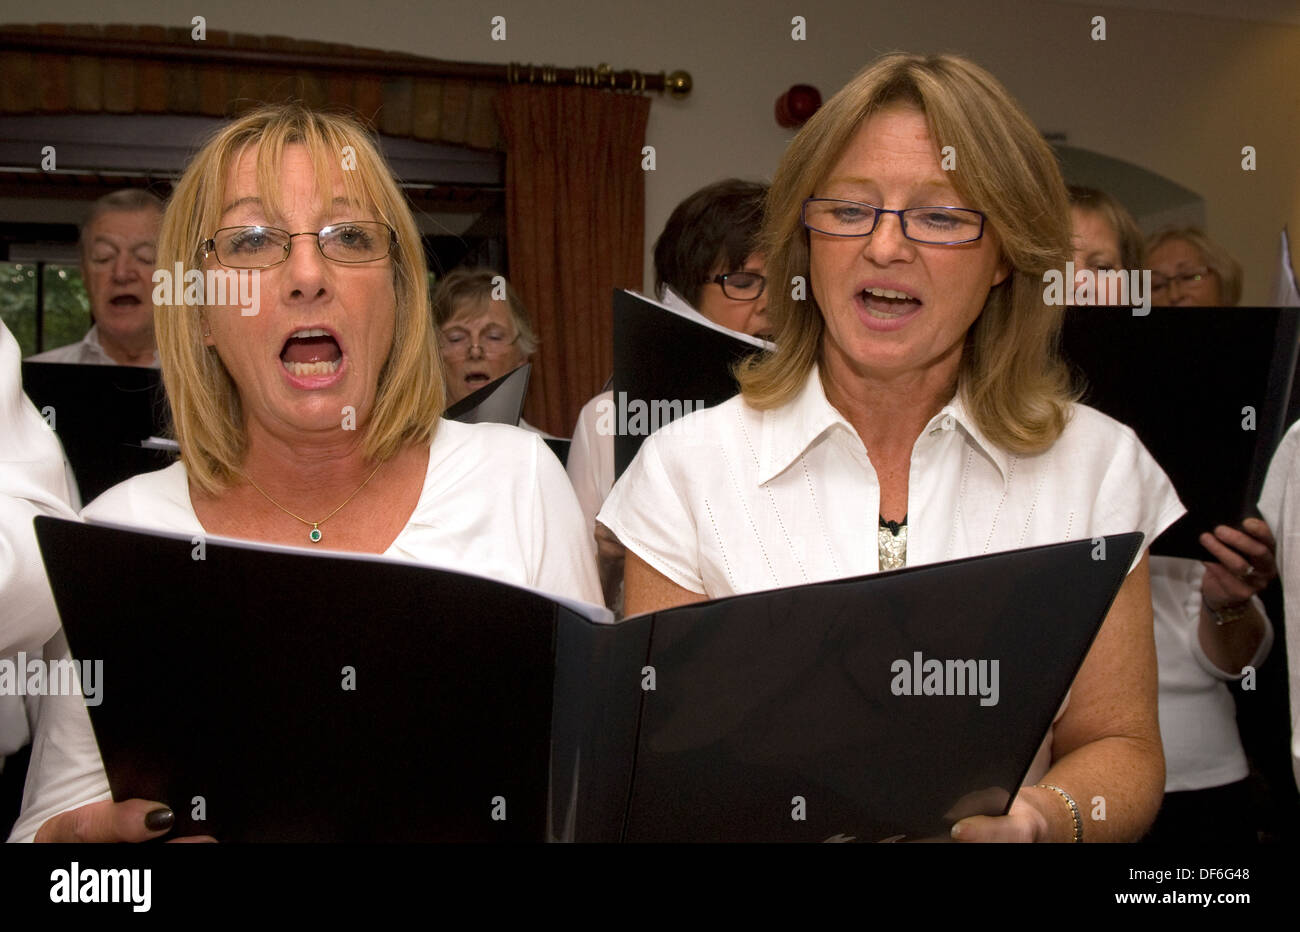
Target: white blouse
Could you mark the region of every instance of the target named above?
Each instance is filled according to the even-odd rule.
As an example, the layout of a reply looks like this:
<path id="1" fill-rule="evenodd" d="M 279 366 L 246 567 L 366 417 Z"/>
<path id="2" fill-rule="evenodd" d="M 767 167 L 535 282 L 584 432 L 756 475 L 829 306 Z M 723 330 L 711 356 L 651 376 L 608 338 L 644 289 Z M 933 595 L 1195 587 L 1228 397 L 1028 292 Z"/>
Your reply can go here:
<path id="1" fill-rule="evenodd" d="M 468 424 L 441 419 L 433 440 L 422 493 L 407 523 L 383 555 L 474 573 L 598 605 L 603 604 L 594 561 L 594 541 L 584 528 L 579 507 L 564 470 L 537 434 L 507 425 Z M 185 465 L 178 462 L 165 469 L 132 477 L 107 491 L 81 512 L 84 519 L 194 535 L 205 533 L 191 505 Z M 304 533 L 303 548 L 312 548 Z"/>
<path id="2" fill-rule="evenodd" d="M 797 396 L 780 408 L 759 412 L 738 396 L 714 408 L 690 414 L 650 435 L 597 516 L 632 552 L 676 584 L 711 598 L 878 572 L 879 482 L 862 440 L 843 415 L 827 401 L 816 366 Z M 1135 531 L 1145 533 L 1145 546 L 1185 512 L 1169 479 L 1130 429 L 1086 405 L 1075 405 L 1063 434 L 1043 453 L 1025 456 L 1006 452 L 985 438 L 958 394 L 930 421 L 913 446 L 908 486 L 907 565 L 912 566 L 1026 547 Z"/>
<path id="3" fill-rule="evenodd" d="M 1204 563 L 1192 559 L 1152 556 L 1150 566 L 1155 636 L 1159 669 L 1159 721 L 1166 762 L 1166 792 L 1197 790 L 1225 785 L 1246 778 L 1249 768 L 1236 723 L 1236 704 L 1225 683 L 1242 680 L 1242 675 L 1223 672 L 1206 656 L 1199 637 Z M 1258 667 L 1271 652 L 1274 630 L 1258 597 L 1252 603 L 1265 621 L 1264 636 L 1248 666 Z"/>
<path id="4" fill-rule="evenodd" d="M 646 563 L 683 588 L 712 598 L 878 572 L 879 483 L 863 442 L 848 421 L 827 401 L 816 365 L 798 395 L 781 408 L 754 410 L 741 396 L 674 421 L 646 439 L 632 464 L 613 488 L 597 518 Z M 1008 453 L 985 438 L 957 395 L 930 421 L 913 446 L 909 473 L 906 565 L 913 566 L 1007 550 L 1135 531 L 1145 533 L 1144 547 L 1185 512 L 1170 481 L 1131 429 L 1087 406 L 1075 405 L 1068 426 L 1048 450 L 1028 457 Z M 1053 730 L 1049 728 L 1023 782 L 1035 783 L 1050 768 Z M 1054 720 L 1059 719 L 1069 702 L 1068 694 Z"/>
<path id="5" fill-rule="evenodd" d="M 562 467 L 538 436 L 509 425 L 463 423 L 442 420 L 435 434 L 422 493 L 409 521 L 384 555 L 473 573 L 596 605 L 603 605 L 594 559 L 594 543 Z M 22 811 L 9 840 L 30 841 L 42 824 L 55 814 L 112 796 L 81 696 L 41 697 Z M 204 533 L 191 504 L 184 465 L 178 462 L 162 470 L 137 476 L 109 489 L 81 512 L 84 519 L 190 534 Z M 46 649 L 46 655 L 68 656 L 62 633 Z"/>
<path id="6" fill-rule="evenodd" d="M 566 471 L 574 489 L 588 527 L 594 531 L 595 518 L 614 483 L 614 438 L 612 434 L 599 432 L 597 426 L 602 405 L 608 406 L 613 403 L 613 390 L 603 392 L 589 400 L 581 410 L 573 432 L 572 443 L 566 463 Z"/>
<path id="7" fill-rule="evenodd" d="M 1292 728 L 1291 741 L 1292 766 L 1296 781 L 1300 785 L 1300 421 L 1289 428 L 1273 457 L 1258 504 L 1261 513 L 1272 529 L 1277 544 L 1276 557 L 1284 597 L 1285 637 L 1289 678 L 1290 711 Z"/>

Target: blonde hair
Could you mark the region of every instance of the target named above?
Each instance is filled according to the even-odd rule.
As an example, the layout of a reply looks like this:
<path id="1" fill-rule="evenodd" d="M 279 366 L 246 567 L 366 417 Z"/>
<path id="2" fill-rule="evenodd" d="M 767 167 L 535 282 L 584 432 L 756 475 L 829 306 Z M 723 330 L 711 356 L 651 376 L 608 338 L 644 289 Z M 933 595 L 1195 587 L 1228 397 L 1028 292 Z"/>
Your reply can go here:
<path id="1" fill-rule="evenodd" d="M 961 57 L 946 55 L 928 57 L 897 53 L 882 57 L 861 72 L 819 110 L 787 148 L 770 188 L 762 241 L 772 283 L 767 315 L 774 321 L 776 349 L 769 355 L 750 357 L 736 371 L 744 396 L 752 406 L 762 409 L 783 405 L 799 391 L 819 357 L 825 324 L 813 294 L 796 301 L 790 285 L 797 275 L 810 282 L 809 236 L 801 221 L 803 200 L 815 195 L 854 135 L 871 114 L 891 104 L 905 104 L 923 111 L 936 147 L 953 146 L 957 157 L 952 184 L 970 206 L 985 212 L 1012 270 L 1006 280 L 991 289 L 979 317 L 968 331 L 960 365 L 959 388 L 982 433 L 1012 453 L 1034 453 L 1047 448 L 1062 432 L 1077 394 L 1071 388 L 1069 372 L 1057 353 L 1063 309 L 1044 304 L 1043 273 L 1061 267 L 1071 254 L 1070 219 L 1066 189 L 1052 151 L 1019 106 L 988 72 Z"/>
<path id="2" fill-rule="evenodd" d="M 279 175 L 287 146 L 304 145 L 312 163 L 321 204 L 333 201 L 332 179 L 347 146 L 355 156 L 355 170 L 341 172 L 347 198 L 370 208 L 397 233 L 391 260 L 396 307 L 393 342 L 379 376 L 376 398 L 362 435 L 364 456 L 380 463 L 407 444 L 430 443 L 444 405 L 445 392 L 436 343 L 428 312 L 427 268 L 419 233 L 405 199 L 367 131 L 351 117 L 310 110 L 296 103 L 258 108 L 223 127 L 199 151 L 176 186 L 163 218 L 158 245 L 158 267 L 170 271 L 179 262 L 187 269 L 202 267 L 201 244 L 218 229 L 229 170 L 249 147 L 257 146 L 256 176 L 260 195 L 271 213 L 279 212 Z M 246 448 L 243 408 L 238 389 L 214 348 L 204 346 L 199 314 L 184 306 L 160 305 L 155 310 L 157 346 L 174 429 L 189 476 L 202 489 L 212 494 L 230 483 L 239 470 Z"/>
<path id="3" fill-rule="evenodd" d="M 455 320 L 463 311 L 491 300 L 494 287 L 494 279 L 499 273 L 487 267 L 456 268 L 436 283 L 432 299 L 434 323 L 440 328 Z M 518 335 L 518 347 L 525 357 L 530 356 L 536 351 L 538 343 L 531 321 L 521 298 L 510 283 L 502 277 L 507 309 Z"/>
<path id="4" fill-rule="evenodd" d="M 1182 239 L 1200 252 L 1207 267 L 1215 273 L 1219 280 L 1220 288 L 1220 306 L 1235 307 L 1240 302 L 1242 287 L 1242 270 L 1238 261 L 1199 227 L 1188 226 L 1179 228 L 1168 228 L 1157 232 L 1147 241 L 1146 250 L 1148 257 L 1159 246 L 1170 239 Z"/>

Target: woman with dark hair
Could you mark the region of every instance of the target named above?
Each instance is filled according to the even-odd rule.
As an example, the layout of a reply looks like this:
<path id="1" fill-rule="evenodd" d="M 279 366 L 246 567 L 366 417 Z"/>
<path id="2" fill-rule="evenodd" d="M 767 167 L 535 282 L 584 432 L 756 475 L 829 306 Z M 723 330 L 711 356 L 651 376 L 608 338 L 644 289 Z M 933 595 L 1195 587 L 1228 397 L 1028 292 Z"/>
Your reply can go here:
<path id="1" fill-rule="evenodd" d="M 767 187 L 759 183 L 727 178 L 698 190 L 676 206 L 655 244 L 655 295 L 662 303 L 691 315 L 697 313 L 715 324 L 760 338 L 771 338 L 767 312 L 768 294 L 763 253 L 757 247 Z M 594 519 L 614 483 L 614 442 L 612 434 L 601 434 L 597 428 L 600 405 L 611 401 L 613 392 L 603 392 L 584 405 L 575 428 L 566 468 L 589 526 L 594 530 L 607 605 L 618 608 L 622 577 L 623 548 Z"/>

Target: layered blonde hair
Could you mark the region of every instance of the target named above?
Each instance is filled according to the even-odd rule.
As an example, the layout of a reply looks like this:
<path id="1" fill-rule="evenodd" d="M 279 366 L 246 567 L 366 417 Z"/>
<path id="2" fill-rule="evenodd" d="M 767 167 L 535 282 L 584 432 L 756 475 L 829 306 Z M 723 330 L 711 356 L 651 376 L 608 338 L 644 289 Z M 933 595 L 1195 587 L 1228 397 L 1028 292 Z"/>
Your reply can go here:
<path id="1" fill-rule="evenodd" d="M 750 358 L 736 371 L 746 402 L 759 409 L 781 406 L 799 391 L 820 355 L 825 323 L 810 286 L 804 299 L 793 298 L 796 275 L 810 285 L 810 236 L 801 221 L 802 201 L 815 195 L 859 128 L 876 111 L 897 103 L 922 110 L 937 148 L 952 146 L 956 164 L 951 173 L 953 186 L 969 206 L 985 212 L 1012 270 L 1007 279 L 991 289 L 979 317 L 968 331 L 960 363 L 959 388 L 981 431 L 993 442 L 1016 454 L 1046 450 L 1063 430 L 1077 394 L 1057 351 L 1063 308 L 1045 305 L 1043 273 L 1061 267 L 1071 255 L 1070 218 L 1066 189 L 1054 155 L 1035 127 L 999 82 L 979 66 L 953 54 L 929 57 L 898 53 L 886 55 L 862 71 L 817 112 L 787 148 L 769 190 L 762 241 L 771 283 L 768 313 L 775 326 L 775 352 Z"/>
<path id="2" fill-rule="evenodd" d="M 349 116 L 311 110 L 294 103 L 259 108 L 222 127 L 199 151 L 176 186 L 163 217 L 157 252 L 158 267 L 170 273 L 178 262 L 187 270 L 203 267 L 202 245 L 219 227 L 229 170 L 249 147 L 257 146 L 256 173 L 259 193 L 269 212 L 280 213 L 280 173 L 286 147 L 302 144 L 312 161 L 320 203 L 332 203 L 334 172 L 347 161 L 342 176 L 347 199 L 370 208 L 397 233 L 391 257 L 396 305 L 394 339 L 379 376 L 375 403 L 362 430 L 364 456 L 376 462 L 386 460 L 407 444 L 430 443 L 444 405 L 445 392 L 433 327 L 430 322 L 427 268 L 419 233 L 406 201 L 367 130 Z M 229 485 L 239 470 L 246 448 L 244 413 L 237 388 L 215 349 L 204 345 L 199 312 L 182 306 L 162 305 L 154 309 L 157 345 L 175 433 L 190 479 L 209 494 Z"/>

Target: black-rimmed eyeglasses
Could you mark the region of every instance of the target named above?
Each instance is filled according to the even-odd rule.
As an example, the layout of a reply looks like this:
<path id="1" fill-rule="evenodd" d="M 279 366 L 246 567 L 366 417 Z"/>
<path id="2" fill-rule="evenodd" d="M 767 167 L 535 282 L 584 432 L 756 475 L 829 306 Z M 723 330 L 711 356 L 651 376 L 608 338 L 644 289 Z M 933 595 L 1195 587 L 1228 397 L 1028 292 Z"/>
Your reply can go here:
<path id="1" fill-rule="evenodd" d="M 762 274 L 752 272 L 742 271 L 716 275 L 705 280 L 705 284 L 715 283 L 720 285 L 725 296 L 734 300 L 754 300 L 761 296 L 764 290 L 766 279 Z"/>
<path id="2" fill-rule="evenodd" d="M 978 241 L 984 233 L 985 214 L 977 210 L 943 206 L 920 207 L 892 210 L 855 201 L 830 198 L 807 198 L 802 205 L 802 222 L 807 229 L 829 235 L 843 237 L 862 237 L 872 234 L 884 214 L 898 215 L 904 237 L 915 242 L 932 245 L 956 245 Z"/>
<path id="3" fill-rule="evenodd" d="M 300 236 L 313 236 L 323 257 L 336 262 L 350 264 L 372 262 L 388 257 L 397 241 L 396 232 L 385 223 L 374 221 L 347 221 L 329 225 L 316 232 L 291 233 L 279 228 L 255 225 L 229 227 L 218 230 L 199 246 L 205 257 L 212 256 L 224 267 L 240 269 L 265 269 L 281 264 L 289 258 L 293 238 Z"/>

